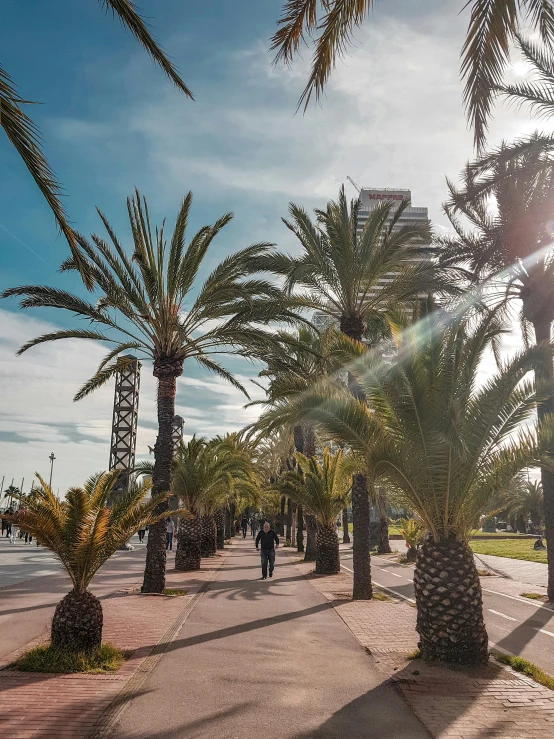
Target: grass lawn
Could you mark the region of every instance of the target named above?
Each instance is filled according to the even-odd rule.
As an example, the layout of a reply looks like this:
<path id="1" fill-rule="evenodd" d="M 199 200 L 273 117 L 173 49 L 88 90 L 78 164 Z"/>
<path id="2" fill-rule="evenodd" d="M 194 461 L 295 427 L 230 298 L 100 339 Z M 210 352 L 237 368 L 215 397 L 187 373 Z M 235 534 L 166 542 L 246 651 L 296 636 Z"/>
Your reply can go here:
<path id="1" fill-rule="evenodd" d="M 491 555 L 543 563 L 547 563 L 546 550 L 541 550 L 535 551 L 533 547 L 535 539 L 523 539 L 517 540 L 509 539 L 507 540 L 481 540 L 483 541 L 471 540 L 469 543 L 474 552 L 478 554 Z"/>

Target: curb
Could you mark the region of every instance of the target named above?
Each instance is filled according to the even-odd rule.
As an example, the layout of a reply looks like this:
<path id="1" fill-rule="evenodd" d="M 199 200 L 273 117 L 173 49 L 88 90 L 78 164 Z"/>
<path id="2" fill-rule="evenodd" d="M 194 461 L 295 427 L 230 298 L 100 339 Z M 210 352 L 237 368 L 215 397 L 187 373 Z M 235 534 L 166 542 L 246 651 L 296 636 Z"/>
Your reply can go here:
<path id="1" fill-rule="evenodd" d="M 223 567 L 227 560 L 228 555 L 223 558 L 219 566 L 201 586 L 196 594 L 192 596 L 183 608 L 167 631 L 147 657 L 143 661 L 108 706 L 96 726 L 87 734 L 86 739 L 106 739 L 113 735 L 114 727 L 133 695 L 137 693 L 150 674 L 155 668 L 171 643 L 175 639 L 183 625 L 201 597 L 209 588 L 212 582 Z"/>

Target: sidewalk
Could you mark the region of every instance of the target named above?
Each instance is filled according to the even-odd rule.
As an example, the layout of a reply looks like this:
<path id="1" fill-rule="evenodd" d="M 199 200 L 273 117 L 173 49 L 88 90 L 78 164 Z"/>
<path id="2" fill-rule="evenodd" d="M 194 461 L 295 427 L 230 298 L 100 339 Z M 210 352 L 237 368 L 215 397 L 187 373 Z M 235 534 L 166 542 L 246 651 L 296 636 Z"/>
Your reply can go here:
<path id="1" fill-rule="evenodd" d="M 135 572 L 128 573 L 126 588 L 121 590 L 121 573 L 117 572 L 113 581 L 118 591 L 102 601 L 104 616 L 103 640 L 134 653 L 114 675 L 51 675 L 0 669 L 0 739 L 84 739 L 92 733 L 98 737 L 106 710 L 113 704 L 109 716 L 126 699 L 125 688 L 133 680 L 135 688 L 141 685 L 137 678 L 149 659 L 149 669 L 155 663 L 198 599 L 197 593 L 210 581 L 228 554 L 222 556 L 204 562 L 201 571 L 193 573 L 178 573 L 173 570 L 167 572 L 167 586 L 189 590 L 183 597 L 143 596 L 135 592 Z M 18 648 L 1 661 L 6 664 L 13 660 L 22 649 Z M 41 637 L 26 645 L 26 648 L 47 640 L 48 634 L 44 633 Z"/>
<path id="2" fill-rule="evenodd" d="M 407 661 L 406 654 L 417 647 L 418 636 L 415 629 L 416 609 L 404 601 L 392 599 L 386 602 L 372 601 L 351 601 L 352 577 L 346 573 L 330 577 L 312 576 L 313 563 L 296 563 L 296 568 L 307 577 L 312 586 L 332 603 L 336 611 L 358 640 L 374 658 L 376 666 L 395 684 L 416 714 L 436 739 L 481 739 L 485 737 L 494 737 L 526 739 L 551 739 L 554 734 L 554 692 L 543 687 L 501 666 L 493 661 L 486 667 L 463 670 L 427 665 L 420 660 Z"/>
<path id="3" fill-rule="evenodd" d="M 260 557 L 248 539 L 239 541 L 222 568 L 138 694 L 134 695 L 121 715 L 112 735 L 113 739 L 251 739 L 268 736 L 274 739 L 429 739 L 429 733 L 359 644 L 325 597 L 313 589 L 282 550 L 278 550 L 274 578 L 261 582 Z"/>
<path id="4" fill-rule="evenodd" d="M 547 566 L 546 564 L 491 555 L 475 554 L 476 560 L 480 560 L 488 566 L 505 577 L 525 583 L 545 588 L 547 587 Z"/>

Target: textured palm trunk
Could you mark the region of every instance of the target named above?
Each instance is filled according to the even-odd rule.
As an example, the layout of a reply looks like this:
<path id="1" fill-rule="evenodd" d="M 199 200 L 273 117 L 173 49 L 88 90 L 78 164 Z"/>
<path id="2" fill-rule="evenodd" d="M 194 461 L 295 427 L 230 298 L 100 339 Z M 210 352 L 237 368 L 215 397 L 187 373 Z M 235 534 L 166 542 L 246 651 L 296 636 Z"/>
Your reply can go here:
<path id="1" fill-rule="evenodd" d="M 215 520 L 213 514 L 201 515 L 202 534 L 201 537 L 201 556 L 204 558 L 215 556 L 217 548 L 217 533 Z"/>
<path id="2" fill-rule="evenodd" d="M 280 512 L 277 518 L 276 523 L 276 533 L 280 536 L 284 536 L 285 532 L 284 523 L 285 525 L 285 508 L 286 500 L 285 496 L 281 496 L 280 503 Z"/>
<path id="3" fill-rule="evenodd" d="M 554 472 L 544 466 L 541 470 L 541 479 L 543 491 L 543 498 L 548 570 L 547 593 L 549 601 L 554 601 Z M 551 336 L 551 325 L 550 316 L 545 315 L 540 320 L 532 320 L 537 343 L 544 342 L 550 342 Z M 551 361 L 547 366 L 537 366 L 535 373 L 536 384 L 539 389 L 546 386 L 551 388 L 554 381 L 554 371 Z M 554 413 L 554 400 L 551 389 L 548 400 L 538 405 L 537 412 L 539 421 L 544 420 L 547 415 Z M 554 453 L 553 447 L 549 452 Z"/>
<path id="4" fill-rule="evenodd" d="M 378 554 L 388 554 L 393 552 L 390 546 L 389 540 L 388 525 L 389 527 L 388 517 L 386 512 L 387 508 L 387 504 L 385 496 L 383 493 L 379 493 L 378 496 L 379 530 Z"/>
<path id="5" fill-rule="evenodd" d="M 297 510 L 297 523 L 296 538 L 297 552 L 302 553 L 304 552 L 304 524 L 303 517 L 304 519 L 303 509 L 302 505 L 298 505 Z"/>
<path id="6" fill-rule="evenodd" d="M 315 516 L 306 512 L 304 515 L 306 524 L 306 541 L 304 561 L 315 561 L 317 554 L 317 543 L 316 539 L 317 535 L 317 526 Z"/>
<path id="7" fill-rule="evenodd" d="M 285 528 L 285 540 L 289 542 L 292 546 L 293 535 L 292 534 L 292 502 L 290 498 L 287 498 L 286 505 Z"/>
<path id="8" fill-rule="evenodd" d="M 352 493 L 353 539 L 353 599 L 372 599 L 371 565 L 370 561 L 369 526 L 370 519 L 369 508 L 369 500 L 366 477 L 361 474 L 355 474 L 352 479 Z"/>
<path id="9" fill-rule="evenodd" d="M 228 504 L 224 510 L 224 535 L 226 540 L 229 540 L 231 537 L 231 515 L 230 510 Z"/>
<path id="10" fill-rule="evenodd" d="M 154 467 L 152 477 L 152 495 L 169 492 L 171 480 L 171 466 L 173 455 L 173 442 L 172 435 L 175 412 L 176 378 L 182 374 L 183 362 L 172 358 L 165 357 L 155 360 L 153 375 L 158 378 L 157 402 L 158 434 L 154 448 Z M 163 593 L 165 586 L 166 553 L 165 544 L 165 520 L 161 520 L 149 527 L 145 568 L 142 589 L 143 593 Z M 166 501 L 157 506 L 154 511 L 154 515 L 160 515 L 168 509 L 168 502 Z"/>
<path id="11" fill-rule="evenodd" d="M 230 516 L 230 536 L 235 538 L 236 534 L 235 520 L 236 512 L 236 506 L 234 502 L 229 504 Z"/>
<path id="12" fill-rule="evenodd" d="M 372 599 L 372 590 L 369 540 L 370 536 L 369 496 L 366 476 L 360 474 L 353 475 L 352 495 L 353 569 L 353 599 Z M 357 315 L 342 315 L 340 322 L 340 331 L 353 340 L 360 342 L 364 336 L 365 326 L 363 319 Z M 348 387 L 354 398 L 361 402 L 365 402 L 366 398 L 354 376 L 348 373 Z"/>
<path id="13" fill-rule="evenodd" d="M 200 569 L 201 563 L 201 537 L 202 529 L 200 516 L 196 513 L 192 519 L 182 518 L 179 521 L 179 526 L 177 534 L 177 543 L 175 559 L 175 569 L 179 571 L 194 571 Z"/>
<path id="14" fill-rule="evenodd" d="M 338 536 L 335 525 L 327 526 L 318 524 L 316 538 L 317 546 L 316 563 L 315 570 L 316 574 L 331 575 L 340 573 L 339 544 Z"/>
<path id="15" fill-rule="evenodd" d="M 52 647 L 71 652 L 88 652 L 100 646 L 102 639 L 103 617 L 102 607 L 98 598 L 88 591 L 80 592 L 72 590 L 57 604 L 51 626 L 51 643 Z"/>
<path id="16" fill-rule="evenodd" d="M 456 664 L 475 665 L 486 663 L 488 659 L 488 638 L 483 618 L 482 595 L 479 578 L 475 565 L 473 553 L 468 544 L 452 537 L 436 542 L 428 533 L 418 550 L 414 575 L 414 584 L 417 609 L 417 630 L 420 636 L 419 648 L 424 659 Z"/>
<path id="17" fill-rule="evenodd" d="M 342 515 L 343 537 L 343 543 L 351 543 L 349 532 L 348 509 L 344 508 L 342 511 Z"/>
<path id="18" fill-rule="evenodd" d="M 417 549 L 414 547 L 408 547 L 407 549 L 406 558 L 408 562 L 410 562 L 415 563 L 417 558 Z"/>
<path id="19" fill-rule="evenodd" d="M 216 533 L 216 548 L 220 550 L 224 549 L 225 536 L 224 527 L 224 514 L 222 509 L 218 509 L 215 513 Z"/>
<path id="20" fill-rule="evenodd" d="M 527 533 L 527 529 L 525 521 L 523 515 L 520 515 L 516 517 L 516 529 L 518 533 L 525 534 Z"/>

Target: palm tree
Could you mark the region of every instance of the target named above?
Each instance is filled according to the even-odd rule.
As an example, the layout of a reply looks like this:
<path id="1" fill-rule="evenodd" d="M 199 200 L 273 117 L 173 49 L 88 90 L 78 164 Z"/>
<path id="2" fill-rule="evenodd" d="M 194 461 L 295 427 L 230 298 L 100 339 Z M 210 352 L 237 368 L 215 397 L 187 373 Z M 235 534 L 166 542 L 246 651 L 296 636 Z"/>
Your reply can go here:
<path id="1" fill-rule="evenodd" d="M 315 573 L 320 574 L 336 574 L 340 572 L 339 543 L 336 527 L 336 519 L 344 504 L 344 499 L 350 484 L 350 474 L 340 449 L 333 455 L 325 447 L 321 464 L 315 457 L 308 458 L 299 453 L 295 455 L 300 469 L 294 472 L 289 472 L 282 481 L 282 488 L 292 498 L 312 513 L 317 520 L 317 549 Z"/>
<path id="2" fill-rule="evenodd" d="M 99 213 L 111 243 L 93 234 L 91 244 L 79 235 L 79 242 L 88 273 L 100 295 L 98 302 L 94 304 L 63 290 L 42 286 L 23 286 L 6 290 L 2 296 L 22 296 L 21 307 L 50 307 L 67 311 L 90 322 L 90 328 L 73 328 L 55 331 L 29 341 L 19 350 L 19 354 L 39 344 L 69 338 L 87 339 L 115 345 L 100 364 L 95 375 L 84 384 L 74 398 L 79 400 L 109 381 L 130 359 L 124 355 L 131 350 L 141 358 L 153 361 L 153 374 L 158 380 L 157 402 L 159 431 L 154 450 L 153 491 L 155 495 L 169 490 L 173 455 L 172 426 L 175 413 L 176 380 L 182 374 L 184 361 L 193 359 L 204 368 L 219 375 L 246 393 L 244 389 L 213 355 L 231 353 L 257 356 L 276 340 L 271 333 L 253 325 L 275 320 L 287 321 L 297 317 L 285 308 L 281 292 L 273 285 L 259 278 L 249 278 L 251 259 L 269 250 L 268 244 L 255 244 L 228 257 L 215 267 L 202 285 L 198 286 L 197 275 L 213 238 L 232 219 L 232 214 L 223 215 L 213 226 L 204 226 L 194 236 L 185 250 L 185 234 L 192 198 L 191 192 L 182 201 L 168 250 L 163 227 L 152 232 L 146 203 L 137 192 L 128 202 L 128 213 L 133 240 L 131 256 L 122 246 L 104 215 Z M 143 592 L 163 592 L 165 579 L 165 560 L 164 525 L 162 520 L 149 531 Z M 67 260 L 65 268 L 75 269 L 75 261 Z"/>
<path id="3" fill-rule="evenodd" d="M 35 537 L 40 544 L 54 553 L 66 570 L 74 587 L 56 606 L 51 628 L 51 646 L 71 651 L 88 651 L 101 645 L 103 619 L 101 602 L 87 589 L 97 570 L 140 528 L 152 524 L 165 515 L 154 514 L 168 494 L 157 495 L 145 501 L 145 497 L 150 489 L 150 481 L 130 486 L 129 490 L 117 496 L 112 506 L 108 508 L 108 502 L 118 479 L 119 471 L 92 475 L 81 488 L 70 488 L 61 502 L 47 483 L 37 474 L 40 485 L 25 497 L 25 506 L 9 519 Z"/>
<path id="4" fill-rule="evenodd" d="M 506 147 L 466 167 L 463 176 L 463 187 L 459 189 L 449 182 L 450 198 L 444 207 L 456 231 L 455 238 L 439 240 L 443 251 L 442 262 L 449 265 L 458 264 L 470 284 L 485 286 L 480 290 L 486 300 L 517 300 L 522 307 L 520 317 L 524 339 L 529 343 L 532 329 L 537 343 L 550 343 L 554 309 L 554 261 L 552 257 L 552 214 L 554 207 L 554 157 L 540 142 L 538 148 L 526 147 L 518 152 Z M 548 597 L 554 601 L 554 473 L 544 466 L 540 471 L 543 489 L 548 565 Z M 536 385 L 552 388 L 554 380 L 554 367 L 550 361 L 539 365 L 536 370 Z M 540 420 L 554 411 L 554 397 L 551 390 L 548 402 L 542 403 L 537 409 Z M 469 221 L 472 230 L 467 233 L 459 218 L 459 214 Z"/>
<path id="5" fill-rule="evenodd" d="M 430 288 L 439 289 L 440 285 L 429 262 L 425 262 L 430 235 L 429 223 L 416 222 L 398 227 L 398 220 L 409 203 L 402 201 L 394 211 L 392 202 L 382 202 L 370 213 L 362 230 L 358 233 L 359 201 L 353 201 L 349 204 L 342 186 L 337 201 L 330 201 L 325 211 L 317 210 L 315 225 L 301 206 L 291 203 L 289 209 L 291 220 L 283 222 L 296 236 L 302 248 L 298 257 L 274 252 L 259 259 L 259 267 L 283 275 L 288 292 L 300 287 L 307 292 L 294 297 L 308 308 L 322 312 L 339 325 L 341 332 L 351 339 L 361 342 L 368 328 L 375 321 L 382 321 L 384 315 L 396 314 L 398 307 Z M 354 599 L 370 599 L 372 595 L 369 553 L 369 515 L 368 488 L 364 475 L 355 474 L 352 485 Z M 352 394 L 361 397 L 359 387 L 350 373 L 348 383 Z M 311 456 L 312 452 L 305 449 L 304 453 Z"/>
<path id="6" fill-rule="evenodd" d="M 0 65 L 0 125 L 23 161 L 53 213 L 58 226 L 69 244 L 72 256 L 80 271 L 86 285 L 91 287 L 90 279 L 84 270 L 85 266 L 80 254 L 75 234 L 68 221 L 65 209 L 61 201 L 62 190 L 41 148 L 40 134 L 37 127 L 29 116 L 22 110 L 22 105 L 29 104 L 19 94 L 15 85 L 9 74 Z M 134 36 L 156 63 L 176 86 L 182 92 L 189 98 L 193 99 L 190 91 L 178 74 L 175 67 L 154 40 L 142 18 L 131 0 L 100 0 L 107 13 L 111 11 Z"/>
<path id="7" fill-rule="evenodd" d="M 502 511 L 505 519 L 514 523 L 517 531 L 523 534 L 527 533 L 527 522 L 530 518 L 532 527 L 540 527 L 544 515 L 542 486 L 540 482 L 528 480 L 525 474 L 519 472 L 500 493 L 497 499 L 492 504 L 493 509 Z"/>
<path id="8" fill-rule="evenodd" d="M 543 41 L 549 44 L 554 40 L 554 15 L 550 3 L 542 0 L 471 0 L 463 0 L 461 7 L 471 6 L 471 13 L 467 34 L 462 50 L 461 74 L 465 81 L 464 96 L 468 117 L 473 128 L 475 144 L 481 148 L 484 142 L 495 88 L 501 80 L 510 58 L 510 46 L 521 27 L 529 27 L 540 34 Z M 284 0 L 282 15 L 278 22 L 279 27 L 272 39 L 272 50 L 277 50 L 276 62 L 292 63 L 302 44 L 308 37 L 314 47 L 310 77 L 298 103 L 307 107 L 313 94 L 318 100 L 335 66 L 337 58 L 341 58 L 354 39 L 354 32 L 377 5 L 373 0 L 300 0 Z"/>
<path id="9" fill-rule="evenodd" d="M 467 538 L 490 501 L 520 469 L 539 459 L 539 451 L 533 431 L 515 431 L 532 416 L 538 399 L 543 398 L 525 377 L 529 370 L 552 359 L 551 347 L 533 347 L 520 353 L 483 384 L 476 381 L 482 357 L 503 330 L 496 313 L 491 311 L 483 316 L 437 314 L 429 316 L 400 339 L 399 359 L 391 368 L 384 368 L 376 352 L 362 354 L 354 344 L 352 353 L 359 356 L 352 369 L 372 408 L 343 391 L 321 389 L 294 402 L 294 414 L 311 419 L 363 457 L 371 486 L 382 481 L 399 490 L 427 531 L 418 551 L 414 581 L 418 612 L 417 621 L 421 652 L 424 659 L 473 664 L 488 660 L 488 641 L 483 619 L 480 582 Z M 551 431 L 541 441 L 541 448 L 549 448 Z"/>

